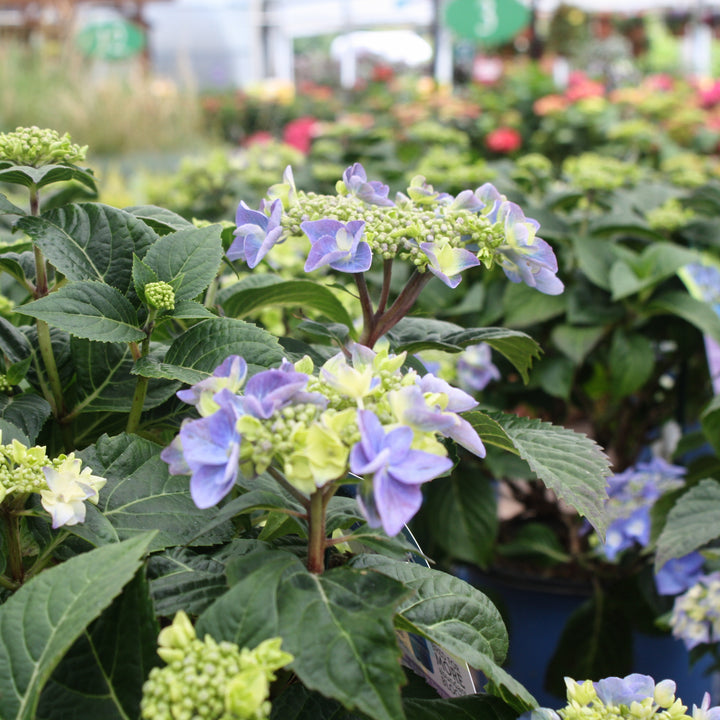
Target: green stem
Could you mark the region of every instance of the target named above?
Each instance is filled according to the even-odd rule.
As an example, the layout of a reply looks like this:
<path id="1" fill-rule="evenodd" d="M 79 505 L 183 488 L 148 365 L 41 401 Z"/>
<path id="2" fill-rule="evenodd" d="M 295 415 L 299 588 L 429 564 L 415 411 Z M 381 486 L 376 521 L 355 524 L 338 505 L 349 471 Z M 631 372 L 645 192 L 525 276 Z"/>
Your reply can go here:
<path id="1" fill-rule="evenodd" d="M 145 400 L 147 393 L 149 378 L 143 375 L 139 375 L 136 383 L 126 428 L 126 433 L 135 433 L 139 426 Z M 143 356 L 147 355 L 146 345 L 149 345 L 149 339 L 143 342 Z"/>
<path id="2" fill-rule="evenodd" d="M 138 375 L 126 428 L 126 433 L 136 433 L 139 426 L 149 382 L 149 378 L 142 375 Z M 140 357 L 146 357 L 149 351 L 150 339 L 157 311 L 156 309 L 151 309 L 144 329 L 146 336 L 142 343 Z"/>
<path id="3" fill-rule="evenodd" d="M 5 544 L 7 555 L 7 564 L 11 580 L 19 585 L 23 582 L 25 574 L 23 564 L 20 534 L 20 524 L 16 509 L 21 509 L 28 495 L 25 494 L 14 498 L 13 502 L 8 502 L 0 506 L 3 518 L 2 529 L 5 539 Z"/>
<path id="4" fill-rule="evenodd" d="M 207 289 L 203 303 L 205 307 L 210 308 L 214 306 L 218 288 L 218 279 L 214 278 L 211 282 Z"/>
<path id="5" fill-rule="evenodd" d="M 50 329 L 46 322 L 39 319 L 36 322 L 38 337 L 38 345 L 50 386 L 51 397 L 45 394 L 55 418 L 62 420 L 66 412 L 62 386 L 52 346 Z M 34 295 L 36 299 L 47 296 L 49 292 L 47 272 L 47 265 L 41 250 L 37 245 L 33 243 L 33 250 L 35 262 L 35 284 Z M 39 192 L 37 186 L 33 184 L 29 187 L 30 201 L 30 211 L 33 216 L 39 216 Z M 68 452 L 73 446 L 72 430 L 68 424 L 61 424 L 64 447 Z"/>
<path id="6" fill-rule="evenodd" d="M 46 322 L 39 319 L 36 321 L 38 340 L 38 345 L 48 378 L 52 395 L 52 399 L 48 399 L 51 405 L 53 414 L 56 418 L 61 419 L 64 415 L 66 410 L 64 404 L 64 400 L 62 390 L 62 385 L 56 363 L 52 345 L 50 329 Z"/>
<path id="7" fill-rule="evenodd" d="M 19 584 L 16 582 L 0 574 L 0 587 L 11 591 L 15 591 L 19 588 Z"/>

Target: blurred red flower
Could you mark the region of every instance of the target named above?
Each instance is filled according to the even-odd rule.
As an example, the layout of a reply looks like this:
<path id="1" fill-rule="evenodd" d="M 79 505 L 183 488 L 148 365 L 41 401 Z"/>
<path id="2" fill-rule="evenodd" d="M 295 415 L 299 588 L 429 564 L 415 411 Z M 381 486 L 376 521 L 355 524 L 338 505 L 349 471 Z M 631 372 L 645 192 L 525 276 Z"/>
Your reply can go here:
<path id="1" fill-rule="evenodd" d="M 309 152 L 312 139 L 315 133 L 318 123 L 316 118 L 309 116 L 304 116 L 288 122 L 283 131 L 283 140 L 286 144 L 291 145 L 305 154 Z"/>
<path id="2" fill-rule="evenodd" d="M 489 132 L 485 139 L 486 147 L 493 152 L 505 154 L 512 153 L 520 148 L 522 144 L 522 137 L 519 131 L 513 128 L 507 127 L 500 127 Z"/>

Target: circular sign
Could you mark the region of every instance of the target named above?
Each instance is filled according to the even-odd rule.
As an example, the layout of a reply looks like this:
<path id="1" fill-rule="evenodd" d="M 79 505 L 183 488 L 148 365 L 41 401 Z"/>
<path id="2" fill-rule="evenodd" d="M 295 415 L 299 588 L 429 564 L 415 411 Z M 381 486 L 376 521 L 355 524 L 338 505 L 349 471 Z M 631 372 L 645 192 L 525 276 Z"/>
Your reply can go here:
<path id="1" fill-rule="evenodd" d="M 120 60 L 132 57 L 140 53 L 145 48 L 145 34 L 138 26 L 126 20 L 120 18 L 88 24 L 80 30 L 76 37 L 76 42 L 80 50 L 87 56 L 105 60 Z"/>
<path id="2" fill-rule="evenodd" d="M 530 10 L 517 0 L 452 0 L 447 7 L 445 15 L 446 25 L 459 37 L 474 40 L 487 46 L 502 44 L 510 40 L 530 22 Z"/>

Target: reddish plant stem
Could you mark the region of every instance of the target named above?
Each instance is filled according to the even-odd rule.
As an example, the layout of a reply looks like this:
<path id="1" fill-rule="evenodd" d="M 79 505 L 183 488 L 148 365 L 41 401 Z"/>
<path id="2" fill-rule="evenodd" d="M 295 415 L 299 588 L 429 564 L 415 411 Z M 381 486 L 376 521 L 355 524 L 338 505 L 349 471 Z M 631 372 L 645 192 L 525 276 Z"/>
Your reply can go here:
<path id="1" fill-rule="evenodd" d="M 374 318 L 371 325 L 364 328 L 361 343 L 366 346 L 372 348 L 378 340 L 401 320 L 405 317 L 416 301 L 423 288 L 432 277 L 430 273 L 422 273 L 415 271 L 403 290 L 388 310 L 378 317 Z"/>
<path id="2" fill-rule="evenodd" d="M 385 259 L 383 266 L 383 284 L 377 310 L 375 314 L 375 319 L 382 315 L 385 311 L 389 297 L 392 274 L 392 267 L 393 263 L 392 259 Z"/>

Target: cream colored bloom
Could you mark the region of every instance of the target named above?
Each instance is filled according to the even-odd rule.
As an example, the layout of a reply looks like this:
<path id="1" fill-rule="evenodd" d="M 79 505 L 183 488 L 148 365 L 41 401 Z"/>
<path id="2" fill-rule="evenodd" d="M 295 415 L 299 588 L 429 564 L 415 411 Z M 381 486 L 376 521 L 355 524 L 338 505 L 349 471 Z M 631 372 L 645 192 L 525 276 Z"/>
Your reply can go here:
<path id="1" fill-rule="evenodd" d="M 84 522 L 86 513 L 84 502 L 89 501 L 97 505 L 99 498 L 98 490 L 104 486 L 106 482 L 104 478 L 93 475 L 89 467 L 81 469 L 81 460 L 76 458 L 72 453 L 54 466 L 43 468 L 48 488 L 40 492 L 42 504 L 45 510 L 49 512 L 52 518 L 52 527 L 56 528 L 65 525 L 73 525 Z"/>

